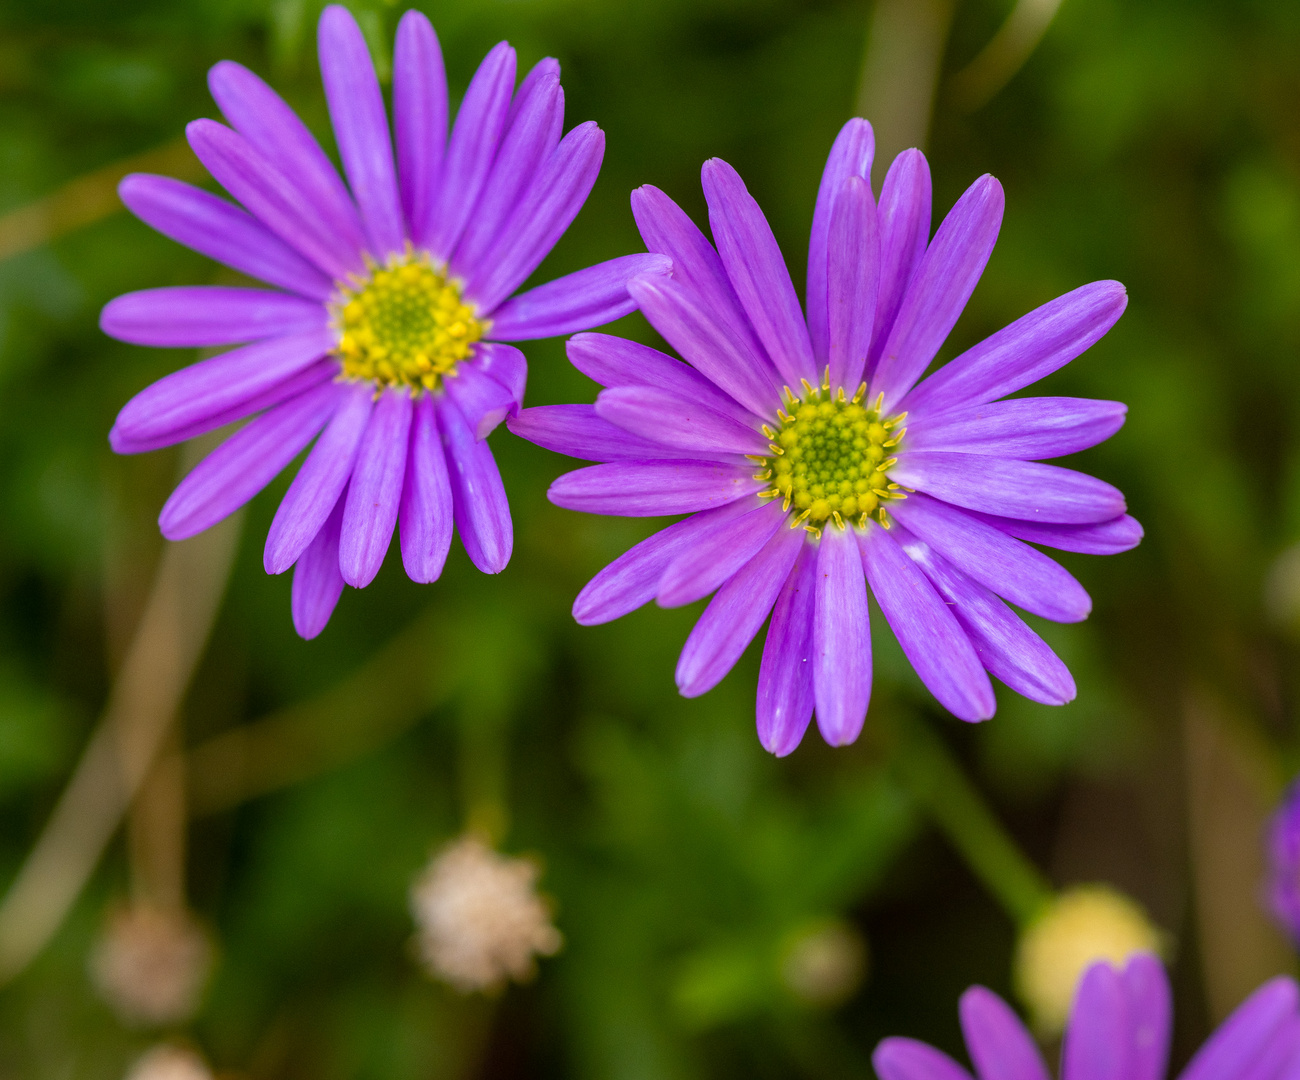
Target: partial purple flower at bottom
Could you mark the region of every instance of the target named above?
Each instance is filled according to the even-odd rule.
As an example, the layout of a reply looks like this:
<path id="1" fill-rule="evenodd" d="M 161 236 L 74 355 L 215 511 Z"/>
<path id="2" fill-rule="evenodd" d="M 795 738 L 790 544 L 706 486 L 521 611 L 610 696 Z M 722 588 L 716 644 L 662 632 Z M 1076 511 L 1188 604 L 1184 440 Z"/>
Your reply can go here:
<path id="1" fill-rule="evenodd" d="M 1268 903 L 1276 920 L 1295 945 L 1300 946 L 1300 779 L 1296 779 L 1287 791 L 1272 818 L 1268 841 L 1269 870 L 1268 883 Z"/>
<path id="2" fill-rule="evenodd" d="M 1083 977 L 1072 1008 L 1061 1051 L 1060 1080 L 1164 1080 L 1168 1062 L 1173 1007 L 1168 980 L 1160 961 L 1148 954 L 1138 954 L 1122 970 L 1103 962 L 1092 966 Z M 1180 1080 L 1291 1080 L 1300 1074 L 1300 993 L 1293 978 L 1278 977 L 1262 985 L 1215 1031 L 1180 1074 Z M 999 996 L 977 985 L 961 996 L 959 1012 L 968 1053 L 978 1080 L 1051 1080 L 1051 1075 L 1031 1035 L 1014 1012 Z M 898 1037 L 882 1040 L 872 1057 L 879 1080 L 971 1080 L 971 1074 L 954 1059 L 925 1043 Z"/>
<path id="3" fill-rule="evenodd" d="M 522 404 L 528 365 L 514 342 L 572 333 L 604 324 L 635 309 L 626 285 L 632 276 L 667 274 L 669 259 L 648 253 L 611 260 L 514 296 L 574 219 L 594 184 L 603 156 L 604 134 L 590 121 L 563 135 L 564 101 L 557 62 L 545 58 L 516 86 L 516 53 L 503 41 L 488 54 L 471 81 L 450 130 L 447 88 L 439 42 L 427 18 L 409 10 L 398 27 L 393 66 L 393 136 L 378 80 L 358 24 L 343 7 L 329 6 L 319 20 L 319 55 L 326 97 L 347 184 L 291 108 L 253 72 L 227 60 L 210 70 L 209 86 L 230 126 L 198 119 L 186 131 L 197 157 L 240 206 L 165 176 L 132 175 L 119 188 L 127 208 L 164 235 L 275 288 L 172 287 L 127 294 L 107 304 L 100 321 L 105 332 L 127 342 L 164 347 L 242 346 L 168 375 L 126 403 L 109 438 L 121 454 L 157 449 L 254 416 L 185 477 L 160 514 L 160 530 L 172 541 L 196 535 L 241 507 L 314 442 L 271 524 L 263 560 L 269 574 L 295 567 L 292 607 L 295 628 L 308 639 L 325 628 L 345 584 L 363 588 L 375 577 L 397 529 L 405 572 L 418 583 L 439 578 L 455 531 L 481 571 L 500 573 L 512 552 L 512 525 L 506 493 L 485 437 Z"/>

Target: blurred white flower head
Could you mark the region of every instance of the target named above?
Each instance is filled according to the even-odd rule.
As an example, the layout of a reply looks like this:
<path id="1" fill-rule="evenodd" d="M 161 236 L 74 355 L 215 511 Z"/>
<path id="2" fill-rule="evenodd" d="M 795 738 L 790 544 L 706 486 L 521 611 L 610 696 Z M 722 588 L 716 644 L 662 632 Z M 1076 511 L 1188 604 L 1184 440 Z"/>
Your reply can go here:
<path id="1" fill-rule="evenodd" d="M 504 857 L 475 836 L 467 835 L 450 843 L 437 854 L 411 887 L 410 905 L 417 926 L 416 947 L 428 973 L 464 993 L 500 990 L 509 979 L 524 982 L 535 974 L 535 955 L 553 956 L 562 946 L 562 936 L 551 923 L 550 907 L 535 890 L 540 868 L 529 859 Z"/>
<path id="2" fill-rule="evenodd" d="M 99 993 L 124 1023 L 134 1027 L 159 1027 L 184 1022 L 197 1012 L 213 963 L 213 947 L 206 931 L 193 916 L 182 910 L 135 904 L 112 911 L 90 958 L 90 976 Z"/>
<path id="3" fill-rule="evenodd" d="M 161 1044 L 148 1051 L 135 1062 L 126 1075 L 126 1080 L 213 1080 L 213 1074 L 202 1059 L 192 1051 L 170 1044 Z"/>
<path id="4" fill-rule="evenodd" d="M 857 929 L 842 920 L 837 919 L 818 922 L 801 930 L 788 944 L 781 965 L 782 982 L 797 998 L 810 1005 L 832 1007 L 847 1001 L 861 985 L 866 974 L 868 958 L 866 941 Z"/>

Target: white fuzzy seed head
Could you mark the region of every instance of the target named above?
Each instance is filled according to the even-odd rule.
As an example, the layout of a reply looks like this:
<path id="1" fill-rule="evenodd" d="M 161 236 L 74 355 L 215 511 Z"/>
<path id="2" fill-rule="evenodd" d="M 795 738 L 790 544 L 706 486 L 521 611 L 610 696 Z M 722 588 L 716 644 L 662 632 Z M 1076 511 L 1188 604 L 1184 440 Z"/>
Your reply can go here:
<path id="1" fill-rule="evenodd" d="M 136 904 L 113 911 L 90 958 L 90 977 L 102 997 L 126 1025 L 140 1028 L 161 1027 L 186 1021 L 197 1012 L 212 966 L 213 950 L 208 934 L 188 912 Z"/>
<path id="2" fill-rule="evenodd" d="M 213 1075 L 202 1059 L 192 1051 L 170 1044 L 161 1044 L 148 1051 L 133 1064 L 126 1076 L 126 1080 L 213 1080 Z"/>

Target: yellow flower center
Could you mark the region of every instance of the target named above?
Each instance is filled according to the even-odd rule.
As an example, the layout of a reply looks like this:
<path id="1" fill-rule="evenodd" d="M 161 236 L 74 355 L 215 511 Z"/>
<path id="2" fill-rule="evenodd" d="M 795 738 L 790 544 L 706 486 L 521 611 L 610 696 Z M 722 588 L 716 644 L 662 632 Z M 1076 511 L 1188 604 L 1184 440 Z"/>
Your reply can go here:
<path id="1" fill-rule="evenodd" d="M 472 345 L 482 337 L 489 323 L 476 317 L 472 308 L 462 301 L 458 282 L 451 281 L 423 255 L 409 251 L 403 255 L 392 255 L 384 266 L 372 266 L 368 276 L 340 289 L 333 310 L 340 337 L 335 350 L 347 378 L 370 380 L 381 386 L 433 391 L 439 386 L 439 379 L 472 354 Z"/>
<path id="2" fill-rule="evenodd" d="M 770 439 L 771 456 L 761 459 L 764 469 L 756 478 L 772 480 L 772 487 L 760 495 L 765 498 L 782 498 L 784 509 L 794 508 L 797 513 L 793 525 L 804 521 L 816 532 L 829 520 L 843 530 L 846 520 L 860 519 L 862 525 L 873 512 L 883 524 L 887 522 L 884 501 L 906 498 L 899 485 L 888 480 L 888 471 L 897 461 L 891 454 L 906 430 L 900 426 L 906 414 L 883 419 L 880 413 L 881 397 L 871 407 L 861 403 L 867 389 L 864 383 L 850 400 L 841 388 L 833 395 L 827 383 L 815 388 L 805 381 L 803 399 L 798 399 L 787 389 L 787 407 L 778 411 L 780 426 L 775 431 L 765 425 L 764 434 Z"/>

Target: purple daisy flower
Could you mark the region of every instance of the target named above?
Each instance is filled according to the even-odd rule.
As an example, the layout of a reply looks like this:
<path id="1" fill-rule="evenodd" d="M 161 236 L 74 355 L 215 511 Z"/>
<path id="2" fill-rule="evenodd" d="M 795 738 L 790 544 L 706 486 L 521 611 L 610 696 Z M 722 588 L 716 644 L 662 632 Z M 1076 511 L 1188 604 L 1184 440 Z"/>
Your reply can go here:
<path id="1" fill-rule="evenodd" d="M 109 335 L 134 343 L 168 347 L 242 346 L 167 376 L 126 403 L 109 436 L 116 452 L 158 449 L 259 413 L 208 456 L 179 485 L 160 514 L 161 531 L 172 541 L 194 536 L 245 504 L 318 437 L 278 509 L 266 542 L 264 561 L 269 574 L 295 567 L 291 605 L 295 627 L 307 639 L 322 632 L 345 584 L 364 588 L 377 574 L 399 521 L 403 565 L 417 583 L 439 578 L 455 526 L 473 563 L 485 573 L 501 572 L 512 553 L 512 523 L 502 482 L 485 437 L 523 402 L 527 361 L 512 342 L 572 333 L 608 322 L 635 309 L 626 287 L 630 276 L 667 274 L 670 262 L 660 255 L 633 255 L 597 265 L 514 296 L 580 211 L 600 168 L 605 136 L 593 122 L 563 135 L 563 95 L 556 60 L 544 59 L 515 88 L 516 54 L 504 41 L 490 52 L 473 77 L 449 134 L 447 87 L 438 39 L 425 16 L 408 10 L 397 29 L 392 91 L 396 160 L 381 90 L 359 27 L 344 7 L 330 6 L 320 16 L 318 47 L 324 86 L 347 186 L 307 128 L 269 85 L 237 63 L 221 62 L 210 71 L 210 90 L 231 126 L 198 119 L 186 129 L 190 144 L 209 172 L 244 208 L 167 177 L 135 175 L 123 180 L 120 196 L 137 217 L 171 238 L 276 288 L 183 287 L 154 289 L 121 296 L 106 305 L 100 324 Z"/>
<path id="2" fill-rule="evenodd" d="M 1168 1062 L 1172 1012 L 1170 988 L 1161 963 L 1147 953 L 1132 957 L 1122 971 L 1103 961 L 1090 967 L 1079 984 L 1062 1046 L 1060 1080 L 1163 1080 Z M 1262 985 L 1219 1027 L 1180 1074 L 1180 1080 L 1290 1080 L 1300 1068 L 1300 995 L 1294 980 L 1283 975 Z M 978 1080 L 1050 1080 L 1051 1076 L 1030 1034 L 1002 998 L 977 985 L 961 996 L 960 1018 L 967 1049 Z M 971 1074 L 949 1056 L 924 1043 L 905 1038 L 884 1039 L 873 1053 L 873 1065 L 880 1080 L 972 1080 Z"/>
<path id="3" fill-rule="evenodd" d="M 688 362 L 615 337 L 582 333 L 568 343 L 571 362 L 604 387 L 595 404 L 526 409 L 510 422 L 512 430 L 547 448 L 602 463 L 559 477 L 548 492 L 556 505 L 588 512 L 632 516 L 692 514 L 631 549 L 590 581 L 573 606 L 580 624 L 602 624 L 655 599 L 663 607 L 687 604 L 718 590 L 686 642 L 675 677 L 684 696 L 701 695 L 722 680 L 771 613 L 758 688 L 757 719 L 761 744 L 780 756 L 795 749 L 815 709 L 822 736 L 834 746 L 854 741 L 864 722 L 872 684 L 868 590 L 921 678 L 945 708 L 967 721 L 988 718 L 996 709 L 988 672 L 1033 700 L 1061 704 L 1076 693 L 1067 668 L 1002 600 L 1058 622 L 1082 620 L 1091 600 L 1073 576 L 1025 541 L 1072 551 L 1110 553 L 1133 547 L 1143 534 L 1114 486 L 1040 460 L 1092 447 L 1120 429 L 1126 410 L 1120 403 L 1053 397 L 1000 400 L 1068 363 L 1103 336 L 1126 307 L 1125 289 L 1110 280 L 1087 285 L 1042 306 L 919 381 L 971 296 L 994 245 L 1004 207 L 1000 184 L 987 175 L 968 189 L 930 240 L 930 180 L 925 157 L 912 149 L 893 161 L 877 205 L 867 181 L 875 143 L 869 123 L 853 119 L 840 132 L 825 168 L 814 212 L 808 266 L 806 319 L 768 222 L 734 169 L 716 158 L 702 167 L 714 247 L 673 201 L 652 186 L 633 192 L 632 208 L 647 248 L 672 258 L 672 277 L 638 277 L 628 287 L 652 325 Z"/>
<path id="4" fill-rule="evenodd" d="M 1296 780 L 1287 790 L 1271 821 L 1268 844 L 1269 867 L 1268 880 L 1268 897 L 1269 905 L 1277 922 L 1294 943 L 1300 943 L 1300 780 Z"/>

